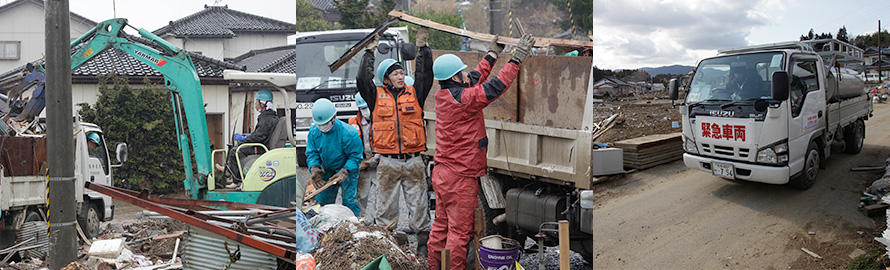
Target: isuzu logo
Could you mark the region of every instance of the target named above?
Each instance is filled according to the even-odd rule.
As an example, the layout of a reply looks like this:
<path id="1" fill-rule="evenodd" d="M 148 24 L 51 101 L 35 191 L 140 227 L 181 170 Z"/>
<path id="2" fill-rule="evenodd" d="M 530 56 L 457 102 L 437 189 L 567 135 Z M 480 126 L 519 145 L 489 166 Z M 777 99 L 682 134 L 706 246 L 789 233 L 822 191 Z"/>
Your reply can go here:
<path id="1" fill-rule="evenodd" d="M 710 116 L 721 117 L 733 117 L 734 115 L 734 111 L 709 111 L 710 115 Z"/>

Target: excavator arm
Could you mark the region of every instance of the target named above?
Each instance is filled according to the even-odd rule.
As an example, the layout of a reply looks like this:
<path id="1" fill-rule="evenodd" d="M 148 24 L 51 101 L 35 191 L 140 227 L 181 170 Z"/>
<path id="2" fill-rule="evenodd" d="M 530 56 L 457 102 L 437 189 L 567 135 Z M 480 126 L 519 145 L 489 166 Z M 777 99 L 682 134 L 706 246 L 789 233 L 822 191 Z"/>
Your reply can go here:
<path id="1" fill-rule="evenodd" d="M 193 199 L 201 199 L 207 184 L 207 178 L 211 170 L 211 153 L 204 104 L 198 75 L 189 54 L 143 28 L 138 29 L 139 34 L 162 49 L 159 50 L 143 44 L 133 42 L 124 37 L 123 27 L 128 26 L 126 19 L 118 18 L 104 21 L 70 44 L 72 50 L 76 50 L 71 57 L 71 69 L 74 70 L 106 49 L 115 48 L 127 53 L 152 68 L 159 71 L 164 77 L 166 87 L 171 90 L 171 98 L 174 108 L 174 115 L 177 128 L 177 139 L 182 155 L 186 178 L 184 184 L 186 190 Z M 191 160 L 192 151 L 194 154 L 197 170 L 195 173 Z M 183 112 L 186 116 L 183 123 Z"/>

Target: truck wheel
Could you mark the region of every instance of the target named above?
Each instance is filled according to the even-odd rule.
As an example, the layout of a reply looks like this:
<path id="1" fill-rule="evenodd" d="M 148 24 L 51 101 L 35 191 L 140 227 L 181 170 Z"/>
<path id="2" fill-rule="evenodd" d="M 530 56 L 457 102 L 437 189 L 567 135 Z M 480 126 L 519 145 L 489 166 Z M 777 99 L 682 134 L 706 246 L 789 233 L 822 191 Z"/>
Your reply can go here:
<path id="1" fill-rule="evenodd" d="M 89 202 L 85 202 L 89 205 L 78 217 L 78 222 L 86 237 L 89 238 L 93 238 L 97 236 L 99 232 L 100 222 L 97 206 L 95 203 Z"/>
<path id="2" fill-rule="evenodd" d="M 846 150 L 845 152 L 853 154 L 857 154 L 861 152 L 863 146 L 865 129 L 864 124 L 861 119 L 851 124 L 849 128 L 845 134 L 845 138 Z"/>
<path id="3" fill-rule="evenodd" d="M 25 219 L 24 222 L 39 221 L 43 221 L 43 219 L 39 213 L 35 211 L 28 211 L 28 214 L 27 214 Z"/>
<path id="4" fill-rule="evenodd" d="M 593 242 L 592 237 L 582 241 L 571 241 L 570 244 L 571 250 L 576 252 L 580 254 L 588 263 L 592 264 L 593 250 Z"/>
<path id="5" fill-rule="evenodd" d="M 305 147 L 298 147 L 297 150 L 297 154 L 296 159 L 297 157 L 297 163 L 299 167 L 306 168 L 307 166 L 307 158 L 305 153 L 306 149 Z"/>
<path id="6" fill-rule="evenodd" d="M 789 182 L 793 187 L 804 190 L 809 189 L 815 182 L 820 169 L 821 158 L 821 154 L 817 148 L 815 142 L 810 142 L 805 157 L 805 161 L 803 170 L 800 176 Z"/>

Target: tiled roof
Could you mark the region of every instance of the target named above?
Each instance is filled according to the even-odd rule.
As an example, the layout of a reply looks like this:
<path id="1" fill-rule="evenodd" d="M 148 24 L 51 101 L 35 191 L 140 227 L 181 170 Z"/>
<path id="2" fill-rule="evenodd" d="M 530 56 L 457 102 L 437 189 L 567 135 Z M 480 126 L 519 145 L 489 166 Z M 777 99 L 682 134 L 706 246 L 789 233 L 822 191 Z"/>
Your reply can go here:
<path id="1" fill-rule="evenodd" d="M 236 64 L 245 66 L 247 72 L 289 73 L 294 73 L 296 69 L 295 49 L 294 45 L 288 45 L 284 46 L 276 47 L 271 48 L 251 51 L 245 54 L 228 60 Z"/>
<path id="2" fill-rule="evenodd" d="M 3 12 L 29 2 L 36 4 L 45 9 L 44 1 L 40 0 L 18 0 L 13 2 L 7 3 L 6 5 L 0 6 L 0 12 Z M 94 27 L 98 23 L 72 12 L 70 12 L 70 18 L 81 23 L 89 25 L 90 27 Z"/>
<path id="3" fill-rule="evenodd" d="M 201 11 L 175 21 L 171 21 L 170 24 L 152 32 L 159 36 L 169 34 L 178 37 L 232 37 L 236 35 L 236 32 L 265 32 L 286 33 L 291 34 L 296 32 L 296 28 L 295 24 L 290 23 L 229 9 L 225 6 L 205 6 L 205 9 Z"/>
<path id="4" fill-rule="evenodd" d="M 333 0 L 307 0 L 314 5 L 316 9 L 323 11 L 332 9 L 336 9 L 336 8 L 333 4 Z"/>
<path id="5" fill-rule="evenodd" d="M 73 79 L 82 78 L 91 79 L 101 74 L 113 74 L 132 77 L 162 77 L 161 73 L 136 59 L 123 51 L 113 48 L 109 48 L 95 56 L 72 72 Z M 222 79 L 223 70 L 228 69 L 244 70 L 244 66 L 225 62 L 198 54 L 189 52 L 190 56 L 200 79 Z M 21 66 L 0 75 L 0 86 L 5 86 L 18 80 L 19 75 L 25 66 Z M 152 44 L 146 39 L 129 35 L 125 36 L 130 40 L 138 43 L 147 44 Z M 41 59 L 32 63 L 41 64 L 45 61 Z"/>

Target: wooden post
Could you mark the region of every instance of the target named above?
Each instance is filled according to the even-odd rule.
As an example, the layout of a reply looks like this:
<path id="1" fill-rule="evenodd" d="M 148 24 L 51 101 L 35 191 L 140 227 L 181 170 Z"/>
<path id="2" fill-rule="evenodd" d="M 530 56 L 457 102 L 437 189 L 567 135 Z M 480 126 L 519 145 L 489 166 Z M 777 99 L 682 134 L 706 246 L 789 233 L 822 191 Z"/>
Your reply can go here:
<path id="1" fill-rule="evenodd" d="M 449 270 L 450 268 L 450 250 L 446 248 L 441 251 L 440 261 L 441 270 Z"/>
<path id="2" fill-rule="evenodd" d="M 560 250 L 559 258 L 560 270 L 570 270 L 570 251 L 569 247 L 570 245 L 569 228 L 569 224 L 567 220 L 560 220 L 558 224 L 559 238 L 559 252 Z"/>
<path id="3" fill-rule="evenodd" d="M 485 225 L 483 217 L 483 210 L 480 208 L 475 208 L 475 238 L 474 240 L 476 249 L 479 250 L 480 238 L 485 237 L 484 233 L 485 229 Z M 476 253 L 476 259 L 474 263 L 476 265 L 475 269 L 481 269 L 479 263 L 480 259 L 478 258 L 479 254 Z M 476 250 L 469 252 L 476 252 Z"/>

